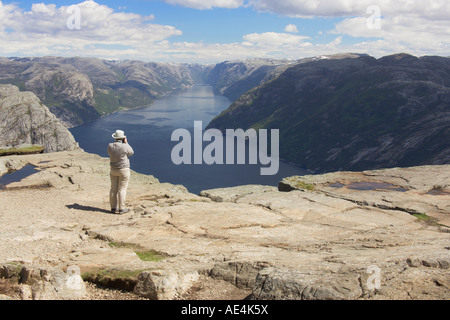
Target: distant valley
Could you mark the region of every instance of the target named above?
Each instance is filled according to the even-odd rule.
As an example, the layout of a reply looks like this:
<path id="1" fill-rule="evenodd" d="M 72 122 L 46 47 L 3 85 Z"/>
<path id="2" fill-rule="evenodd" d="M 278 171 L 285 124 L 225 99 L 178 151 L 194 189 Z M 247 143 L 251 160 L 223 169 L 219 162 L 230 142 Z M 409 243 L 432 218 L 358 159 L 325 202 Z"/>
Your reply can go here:
<path id="1" fill-rule="evenodd" d="M 0 59 L 0 83 L 17 85 L 22 91 L 31 91 L 36 94 L 47 107 L 68 127 L 72 127 L 122 109 L 133 108 L 150 104 L 158 97 L 185 86 L 191 86 L 197 81 L 196 76 L 203 74 L 203 67 L 199 66 L 146 63 L 138 61 L 127 61 L 121 62 L 109 61 L 93 58 L 76 58 L 44 57 L 42 58 L 6 58 Z"/>
<path id="2" fill-rule="evenodd" d="M 94 58 L 79 58 L 44 57 L 40 58 L 0 58 L 0 84 L 12 84 L 19 87 L 21 91 L 30 91 L 36 94 L 45 105 L 69 128 L 98 118 L 116 111 L 150 105 L 158 98 L 179 89 L 192 86 L 196 84 L 212 84 L 218 92 L 234 100 L 247 91 L 260 84 L 276 72 L 280 66 L 290 65 L 290 61 L 275 61 L 259 59 L 242 62 L 227 62 L 220 64 L 207 66 L 192 64 L 159 63 L 136 61 L 110 61 Z"/>

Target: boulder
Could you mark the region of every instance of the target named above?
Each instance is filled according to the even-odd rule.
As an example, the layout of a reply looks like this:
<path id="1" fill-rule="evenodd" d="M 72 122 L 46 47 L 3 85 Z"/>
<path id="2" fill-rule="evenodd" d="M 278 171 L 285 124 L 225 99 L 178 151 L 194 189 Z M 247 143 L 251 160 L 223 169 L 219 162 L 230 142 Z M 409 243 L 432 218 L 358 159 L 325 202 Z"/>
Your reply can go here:
<path id="1" fill-rule="evenodd" d="M 153 271 L 148 271 L 142 272 L 138 277 L 138 281 L 133 291 L 140 296 L 148 298 L 152 300 L 172 300 L 184 294 L 199 278 L 199 273 L 196 271 L 178 270 L 157 270 Z"/>
<path id="2" fill-rule="evenodd" d="M 20 276 L 20 283 L 29 287 L 23 290 L 25 298 L 30 298 L 33 300 L 71 300 L 83 298 L 87 293 L 85 284 L 79 273 L 79 269 L 76 267 L 69 268 L 67 272 L 65 272 L 58 270 L 52 270 L 47 268 L 29 267 L 25 266 L 21 271 Z"/>

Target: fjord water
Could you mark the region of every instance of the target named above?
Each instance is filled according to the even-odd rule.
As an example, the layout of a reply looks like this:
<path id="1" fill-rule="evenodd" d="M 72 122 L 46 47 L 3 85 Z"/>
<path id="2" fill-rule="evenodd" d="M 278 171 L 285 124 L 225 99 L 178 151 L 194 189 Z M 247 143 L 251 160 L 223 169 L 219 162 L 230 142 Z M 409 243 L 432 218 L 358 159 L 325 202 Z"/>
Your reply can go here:
<path id="1" fill-rule="evenodd" d="M 260 169 L 263 165 L 259 163 L 255 165 L 246 164 L 222 165 L 212 164 L 190 165 L 184 164 L 176 165 L 172 163 L 171 156 L 172 149 L 180 142 L 171 140 L 172 132 L 180 127 L 189 130 L 193 136 L 194 121 L 202 121 L 204 128 L 216 116 L 226 109 L 231 103 L 226 97 L 214 94 L 211 86 L 198 85 L 193 87 L 181 90 L 157 100 L 150 106 L 127 111 L 118 112 L 71 129 L 76 140 L 85 151 L 107 157 L 107 144 L 113 141 L 111 136 L 117 129 L 124 130 L 130 144 L 135 151 L 135 155 L 130 158 L 132 170 L 154 176 L 162 182 L 184 185 L 190 192 L 198 194 L 202 190 L 250 184 L 257 184 L 277 186 L 282 178 L 294 175 L 302 175 L 309 174 L 306 170 L 280 160 L 278 174 L 271 176 L 260 176 Z M 203 142 L 205 147 L 210 142 Z"/>

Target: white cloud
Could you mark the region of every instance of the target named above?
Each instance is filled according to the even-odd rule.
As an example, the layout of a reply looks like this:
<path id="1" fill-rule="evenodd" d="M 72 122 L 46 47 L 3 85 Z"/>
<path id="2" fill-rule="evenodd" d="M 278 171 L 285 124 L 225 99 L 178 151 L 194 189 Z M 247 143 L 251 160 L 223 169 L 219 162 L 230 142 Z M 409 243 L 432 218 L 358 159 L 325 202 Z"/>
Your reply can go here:
<path id="1" fill-rule="evenodd" d="M 166 0 L 166 2 L 201 9 L 216 7 L 236 7 L 248 5 L 260 12 L 265 12 L 292 17 L 307 18 L 321 17 L 342 19 L 335 24 L 335 29 L 317 33 L 318 37 L 335 33 L 336 38 L 328 44 L 316 44 L 304 41 L 308 38 L 300 35 L 291 38 L 292 33 L 298 33 L 297 27 L 292 24 L 285 27 L 284 31 L 291 34 L 276 33 L 272 32 L 245 35 L 244 40 L 240 45 L 251 49 L 256 54 L 266 54 L 265 50 L 272 46 L 272 52 L 284 50 L 287 55 L 315 53 L 320 54 L 328 54 L 319 50 L 362 52 L 378 56 L 404 51 L 419 55 L 432 54 L 449 56 L 450 50 L 450 0 L 336 0 L 332 1 L 324 0 L 249 0 L 245 2 L 236 0 L 211 1 L 189 0 Z M 358 42 L 352 41 L 348 45 L 350 37 L 356 38 Z M 376 19 L 378 14 L 380 24 L 378 28 Z M 367 38 L 366 42 L 359 38 Z M 311 49 L 305 52 L 307 46 Z"/>
<path id="2" fill-rule="evenodd" d="M 215 7 L 218 8 L 223 8 L 234 9 L 239 7 L 244 4 L 244 0 L 206 0 L 208 1 L 202 0 L 165 0 L 166 3 L 174 5 L 179 5 L 191 8 L 203 10 L 206 9 L 211 9 Z"/>
<path id="3" fill-rule="evenodd" d="M 77 5 L 80 13 L 79 19 L 81 27 L 77 30 L 69 29 L 66 22 L 74 12 L 68 10 L 68 6 L 57 7 L 53 4 L 33 4 L 30 11 L 25 11 L 15 6 L 0 6 L 0 17 L 7 17 L 0 20 L 0 30 L 4 31 L 0 37 L 13 43 L 16 38 L 29 43 L 24 45 L 31 49 L 31 46 L 40 46 L 44 43 L 48 46 L 54 43 L 78 47 L 78 43 L 82 44 L 95 41 L 102 43 L 128 45 L 138 45 L 144 41 L 149 42 L 160 41 L 183 33 L 174 27 L 148 23 L 154 18 L 150 16 L 144 16 L 137 14 L 117 12 L 107 6 L 98 4 L 93 1 L 86 1 Z M 9 45 L 8 51 L 15 50 L 13 46 Z M 33 41 L 40 39 L 39 43 Z"/>
<path id="4" fill-rule="evenodd" d="M 287 25 L 284 29 L 284 31 L 291 33 L 298 33 L 298 31 L 297 26 L 293 24 L 291 24 Z"/>
<path id="5" fill-rule="evenodd" d="M 31 13 L 38 14 L 45 14 L 50 16 L 54 16 L 56 13 L 56 6 L 55 4 L 51 4 L 47 5 L 43 3 L 40 3 L 36 4 L 32 4 L 32 8 Z"/>
<path id="6" fill-rule="evenodd" d="M 70 15 L 67 11 L 68 7 L 42 4 L 33 5 L 30 11 L 24 11 L 16 6 L 2 6 L 0 11 L 1 17 L 6 17 L 0 22 L 11 31 L 1 33 L 0 27 L 0 55 L 5 56 L 17 55 L 26 56 L 38 56 L 51 55 L 72 56 L 76 55 L 100 57 L 110 59 L 133 59 L 159 61 L 192 61 L 204 63 L 217 62 L 232 59 L 260 57 L 270 57 L 274 54 L 281 59 L 284 55 L 298 57 L 298 49 L 312 45 L 306 41 L 309 37 L 287 33 L 281 33 L 269 32 L 244 35 L 241 42 L 223 44 L 209 43 L 211 44 L 168 41 L 174 36 L 181 35 L 181 31 L 171 26 L 165 26 L 151 23 L 152 17 L 145 17 L 138 14 L 120 13 L 107 6 L 98 4 L 93 1 L 86 1 L 79 4 L 81 19 L 80 30 L 72 30 L 67 28 L 66 23 Z M 216 5 L 226 3 L 217 1 Z"/>
<path id="7" fill-rule="evenodd" d="M 324 16 L 328 17 L 345 16 L 352 14 L 359 14 L 363 12 L 363 8 L 368 6 L 361 3 L 366 2 L 366 0 L 358 1 L 334 0 L 335 1 L 315 0 L 287 0 L 283 1 L 269 0 L 252 0 L 251 3 L 254 8 L 259 11 L 275 13 L 293 17 L 303 17 Z"/>
<path id="8" fill-rule="evenodd" d="M 377 57 L 398 52 L 406 52 L 417 55 L 432 54 L 450 56 L 450 1 L 436 0 L 364 0 L 360 1 L 338 0 L 333 2 L 318 0 L 251 0 L 246 3 L 257 10 L 292 16 L 314 16 L 341 17 L 332 30 L 317 32 L 317 39 L 300 34 L 295 24 L 286 25 L 283 32 L 271 32 L 244 34 L 241 39 L 231 43 L 199 43 L 179 41 L 177 37 L 183 32 L 172 26 L 167 26 L 153 23 L 154 17 L 116 11 L 112 8 L 92 1 L 86 1 L 77 5 L 80 9 L 81 18 L 80 30 L 67 29 L 66 22 L 70 15 L 67 11 L 68 7 L 41 3 L 32 5 L 29 11 L 22 10 L 17 4 L 3 4 L 0 0 L 0 56 L 40 56 L 47 55 L 100 57 L 110 59 L 136 59 L 148 61 L 169 61 L 210 63 L 228 60 L 259 57 L 266 58 L 289 58 L 293 59 L 344 52 L 368 53 Z M 209 9 L 215 7 L 232 8 L 246 5 L 243 0 L 218 0 L 214 1 L 186 0 L 167 0 L 165 2 L 202 9 Z M 379 29 L 367 27 L 372 13 L 366 11 L 370 5 L 380 6 L 381 24 Z M 324 39 L 330 39 L 324 44 Z"/>
<path id="9" fill-rule="evenodd" d="M 383 15 L 418 14 L 429 19 L 449 19 L 450 15 L 450 2 L 447 0 L 334 0 L 332 1 L 326 0 L 250 0 L 251 4 L 256 10 L 286 15 L 296 17 L 348 17 L 365 15 L 369 6 L 379 6 Z"/>
<path id="10" fill-rule="evenodd" d="M 354 37 L 377 38 L 383 42 L 387 49 L 392 49 L 401 46 L 403 51 L 420 55 L 428 54 L 445 55 L 449 55 L 450 41 L 450 34 L 449 21 L 436 21 L 430 20 L 426 17 L 415 14 L 407 15 L 395 15 L 382 17 L 380 23 L 380 28 L 370 28 L 370 22 L 367 26 L 367 17 L 362 17 L 348 18 L 336 24 L 335 28 L 331 33 L 347 35 Z"/>
<path id="11" fill-rule="evenodd" d="M 427 43 L 434 42 L 437 40 L 450 42 L 450 29 L 447 24 L 435 23 L 430 23 L 429 20 L 418 16 L 410 15 L 408 16 L 402 16 L 384 17 L 381 19 L 380 28 L 378 29 L 369 28 L 367 24 L 367 18 L 363 17 L 359 17 L 346 19 L 336 24 L 334 32 L 350 35 L 354 37 L 377 37 L 389 40 L 395 40 L 408 42 L 412 42 L 417 44 L 425 42 Z"/>
<path id="12" fill-rule="evenodd" d="M 392 53 L 401 50 L 419 55 L 431 54 L 444 55 L 449 55 L 450 51 L 450 1 L 446 0 L 338 0 L 331 1 L 318 0 L 250 0 L 251 5 L 258 11 L 268 12 L 293 17 L 311 18 L 316 17 L 338 17 L 342 18 L 329 33 L 356 38 L 360 37 L 367 38 L 367 41 L 361 41 L 355 44 L 346 46 L 343 39 L 339 45 L 342 51 L 346 49 L 353 51 L 359 49 L 370 54 L 383 53 Z M 381 23 L 377 26 L 376 21 L 377 17 Z M 385 48 L 379 47 L 381 42 Z"/>
<path id="13" fill-rule="evenodd" d="M 255 33 L 246 35 L 242 38 L 248 42 L 261 46 L 269 46 L 274 48 L 285 45 L 297 45 L 301 44 L 304 40 L 310 37 L 283 33 L 267 32 L 265 33 Z"/>
<path id="14" fill-rule="evenodd" d="M 172 26 L 168 26 L 151 23 L 153 16 L 145 16 L 136 14 L 117 12 L 107 6 L 98 4 L 93 1 L 86 1 L 77 5 L 80 9 L 80 29 L 69 29 L 65 23 L 72 13 L 68 13 L 67 6 L 58 7 L 54 5 L 36 4 L 32 6 L 30 11 L 25 11 L 15 5 L 3 5 L 0 0 L 0 56 L 80 56 L 97 57 L 111 59 L 129 59 L 152 60 L 156 61 L 168 59 L 164 52 L 164 45 L 169 38 L 183 34 L 182 32 Z"/>

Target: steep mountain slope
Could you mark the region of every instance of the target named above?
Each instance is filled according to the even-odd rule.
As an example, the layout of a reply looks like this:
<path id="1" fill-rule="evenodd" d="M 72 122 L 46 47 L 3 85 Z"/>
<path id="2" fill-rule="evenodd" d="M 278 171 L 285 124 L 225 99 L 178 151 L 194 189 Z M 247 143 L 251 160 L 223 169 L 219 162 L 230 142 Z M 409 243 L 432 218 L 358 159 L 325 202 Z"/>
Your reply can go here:
<path id="1" fill-rule="evenodd" d="M 10 85 L 0 85 L 0 146 L 7 147 L 14 147 L 23 144 L 35 144 L 43 146 L 46 152 L 69 150 L 75 149 L 77 145 L 72 135 L 38 98 L 31 92 L 20 92 L 17 87 Z"/>
<path id="2" fill-rule="evenodd" d="M 226 110 L 209 124 L 209 128 L 271 128 L 280 130 L 280 156 L 314 171 L 353 170 L 387 167 L 450 163 L 450 58 L 426 57 L 419 58 L 404 54 L 398 54 L 378 59 L 365 55 L 332 56 L 300 63 L 288 69 L 275 79 L 243 95 Z"/>

